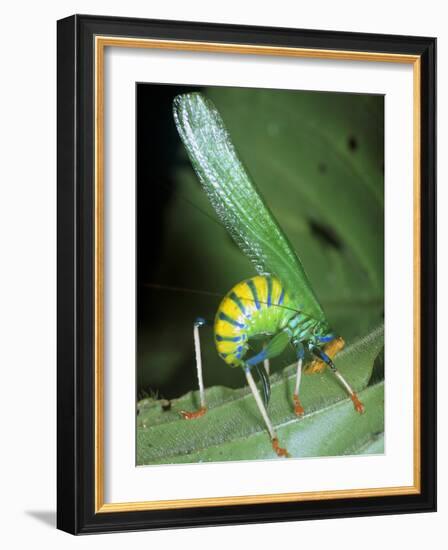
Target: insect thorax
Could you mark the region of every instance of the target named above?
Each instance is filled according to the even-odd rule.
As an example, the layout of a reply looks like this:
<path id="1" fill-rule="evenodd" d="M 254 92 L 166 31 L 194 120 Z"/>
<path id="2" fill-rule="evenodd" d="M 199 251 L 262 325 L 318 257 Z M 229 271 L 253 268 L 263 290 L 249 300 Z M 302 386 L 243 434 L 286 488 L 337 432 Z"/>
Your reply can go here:
<path id="1" fill-rule="evenodd" d="M 312 345 L 319 346 L 334 339 L 335 335 L 331 331 L 326 320 L 318 320 L 302 312 L 298 312 L 289 319 L 285 329 L 290 334 L 292 343 L 296 345 L 300 343 L 307 343 Z"/>

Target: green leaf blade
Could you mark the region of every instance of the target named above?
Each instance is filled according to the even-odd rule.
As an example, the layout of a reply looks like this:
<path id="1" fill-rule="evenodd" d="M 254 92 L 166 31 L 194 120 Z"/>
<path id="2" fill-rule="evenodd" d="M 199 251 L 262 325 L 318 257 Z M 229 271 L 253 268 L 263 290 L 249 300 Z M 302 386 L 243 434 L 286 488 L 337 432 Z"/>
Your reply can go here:
<path id="1" fill-rule="evenodd" d="M 281 374 L 271 377 L 272 394 L 269 409 L 269 414 L 278 432 L 281 444 L 287 447 L 292 456 L 301 458 L 311 456 L 333 456 L 362 452 L 362 446 L 384 430 L 384 382 L 368 386 L 374 361 L 383 347 L 383 328 L 379 327 L 343 351 L 337 358 L 336 365 L 358 393 L 367 408 L 363 416 L 354 412 L 353 405 L 330 372 L 302 376 L 301 397 L 306 413 L 304 417 L 299 419 L 294 415 L 292 401 L 295 366 L 288 367 Z M 137 458 L 138 465 L 275 458 L 269 438 L 253 398 L 246 388 L 236 390 L 214 387 L 207 390 L 208 412 L 204 417 L 189 422 L 179 417 L 178 410 L 197 408 L 197 395 L 192 393 L 172 402 L 170 411 L 162 412 L 158 402 L 147 400 L 139 404 Z"/>

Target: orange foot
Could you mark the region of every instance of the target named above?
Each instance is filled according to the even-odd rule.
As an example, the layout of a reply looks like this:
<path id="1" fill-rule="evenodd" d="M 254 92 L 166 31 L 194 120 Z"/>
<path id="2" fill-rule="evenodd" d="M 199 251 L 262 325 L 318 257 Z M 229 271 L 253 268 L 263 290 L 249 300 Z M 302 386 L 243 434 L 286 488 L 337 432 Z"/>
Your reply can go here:
<path id="1" fill-rule="evenodd" d="M 293 396 L 294 404 L 294 410 L 296 415 L 299 416 L 303 416 L 305 411 L 299 399 L 298 394 L 294 394 Z"/>
<path id="2" fill-rule="evenodd" d="M 206 407 L 202 407 L 196 411 L 189 412 L 187 411 L 180 411 L 180 413 L 179 413 L 184 419 L 188 420 L 195 419 L 201 417 L 206 413 L 207 409 Z"/>
<path id="3" fill-rule="evenodd" d="M 350 396 L 351 398 L 353 403 L 356 411 L 360 414 L 362 414 L 365 412 L 365 408 L 363 404 L 359 399 L 356 393 L 354 393 Z"/>
<path id="4" fill-rule="evenodd" d="M 286 457 L 286 458 L 290 456 L 287 450 L 279 446 L 279 443 L 277 438 L 273 438 L 275 439 L 272 439 L 272 445 L 273 449 L 279 457 Z"/>

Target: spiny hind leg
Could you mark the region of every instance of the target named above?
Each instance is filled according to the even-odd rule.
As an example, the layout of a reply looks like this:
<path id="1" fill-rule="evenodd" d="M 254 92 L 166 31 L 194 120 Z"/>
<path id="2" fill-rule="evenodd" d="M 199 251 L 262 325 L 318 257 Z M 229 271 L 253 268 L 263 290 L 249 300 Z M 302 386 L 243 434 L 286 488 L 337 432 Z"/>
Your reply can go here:
<path id="1" fill-rule="evenodd" d="M 327 354 L 323 351 L 318 348 L 315 347 L 311 348 L 312 353 L 320 359 L 327 365 L 329 366 L 331 371 L 336 377 L 347 392 L 353 403 L 356 411 L 361 414 L 365 413 L 365 408 L 363 404 L 359 399 L 356 392 L 354 391 L 346 380 L 342 375 L 337 369 L 333 362 Z"/>
<path id="2" fill-rule="evenodd" d="M 267 375 L 269 376 L 270 374 L 270 362 L 269 358 L 266 358 L 265 360 L 264 358 L 263 365 Z M 263 349 L 265 349 L 267 345 L 268 344 L 264 344 Z"/>
<path id="3" fill-rule="evenodd" d="M 277 435 L 268 416 L 267 411 L 251 373 L 251 368 L 256 366 L 268 359 L 278 356 L 284 349 L 289 342 L 289 335 L 285 332 L 281 332 L 274 336 L 265 346 L 262 351 L 245 361 L 244 370 L 249 386 L 252 392 L 259 410 L 267 427 L 272 443 L 272 447 L 278 456 L 288 457 L 289 455 L 286 449 L 280 447 Z"/>
<path id="4" fill-rule="evenodd" d="M 199 389 L 200 405 L 199 409 L 195 411 L 180 411 L 180 415 L 185 419 L 189 420 L 198 418 L 204 415 L 207 411 L 202 369 L 202 361 L 199 329 L 204 326 L 211 323 L 200 317 L 198 317 L 194 323 L 193 332 L 197 374 Z"/>
<path id="5" fill-rule="evenodd" d="M 299 396 L 299 392 L 301 379 L 303 362 L 304 354 L 304 350 L 303 345 L 300 344 L 297 350 L 297 365 L 296 380 L 294 392 L 293 397 L 294 407 L 294 411 L 297 416 L 304 416 L 304 409 L 300 401 Z"/>
<path id="6" fill-rule="evenodd" d="M 261 414 L 266 426 L 269 433 L 271 439 L 272 447 L 276 454 L 280 457 L 288 457 L 290 456 L 288 452 L 285 448 L 280 447 L 278 436 L 268 415 L 267 411 L 250 370 L 250 367 L 246 366 L 244 369 L 245 375 L 249 386 L 251 390 L 258 408 Z"/>

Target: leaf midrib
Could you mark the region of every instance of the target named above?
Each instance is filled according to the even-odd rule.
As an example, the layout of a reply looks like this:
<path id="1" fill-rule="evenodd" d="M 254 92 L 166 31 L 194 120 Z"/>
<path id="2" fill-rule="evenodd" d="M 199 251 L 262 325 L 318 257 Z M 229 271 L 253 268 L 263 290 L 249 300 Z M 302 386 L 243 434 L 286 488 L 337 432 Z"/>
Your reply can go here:
<path id="1" fill-rule="evenodd" d="M 299 419 L 293 415 L 288 416 L 287 420 L 281 421 L 274 426 L 279 433 L 286 427 L 297 422 L 314 417 L 324 414 L 330 409 L 334 409 L 347 404 L 351 400 L 348 398 L 343 398 L 330 401 L 324 407 L 318 408 L 315 407 L 308 410 L 303 417 Z M 195 446 L 193 450 L 195 454 L 218 448 L 230 442 L 236 442 L 255 438 L 265 434 L 268 438 L 266 428 L 256 428 L 252 431 L 235 437 L 224 437 L 219 443 L 215 443 L 200 447 Z M 364 388 L 360 393 L 360 396 L 373 392 L 382 385 L 384 385 L 384 381 L 382 381 Z M 174 458 L 189 454 L 184 449 L 177 452 L 162 455 L 164 459 Z"/>

